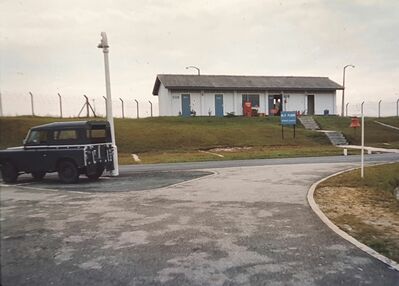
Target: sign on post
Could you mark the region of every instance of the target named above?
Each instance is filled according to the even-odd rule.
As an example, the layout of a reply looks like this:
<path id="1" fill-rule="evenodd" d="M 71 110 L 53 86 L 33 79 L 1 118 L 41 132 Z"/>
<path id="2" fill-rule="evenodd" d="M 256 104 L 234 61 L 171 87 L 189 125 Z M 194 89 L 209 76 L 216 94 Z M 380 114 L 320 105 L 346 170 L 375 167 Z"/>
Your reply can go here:
<path id="1" fill-rule="evenodd" d="M 297 115 L 295 111 L 282 111 L 281 114 L 281 125 L 296 125 L 297 117 L 296 117 Z"/>
<path id="2" fill-rule="evenodd" d="M 294 129 L 294 133 L 293 136 L 295 139 L 295 129 L 297 121 L 297 115 L 296 111 L 282 111 L 280 117 L 282 129 L 282 139 L 284 139 L 284 125 L 292 125 Z"/>

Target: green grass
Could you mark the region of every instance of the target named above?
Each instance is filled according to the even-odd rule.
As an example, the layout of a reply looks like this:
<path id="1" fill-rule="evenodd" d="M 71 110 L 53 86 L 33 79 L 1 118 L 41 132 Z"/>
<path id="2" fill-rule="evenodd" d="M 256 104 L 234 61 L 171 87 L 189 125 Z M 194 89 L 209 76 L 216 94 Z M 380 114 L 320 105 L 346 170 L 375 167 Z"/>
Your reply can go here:
<path id="1" fill-rule="evenodd" d="M 206 117 L 192 117 L 188 118 L 176 117 L 156 117 L 140 119 L 115 119 L 117 144 L 122 164 L 135 164 L 130 154 L 138 154 L 144 163 L 179 162 L 218 160 L 249 159 L 260 158 L 275 158 L 307 156 L 337 155 L 342 154 L 342 150 L 332 146 L 324 134 L 306 130 L 299 124 L 296 130 L 296 138 L 292 138 L 293 131 L 291 127 L 284 127 L 285 139 L 281 139 L 281 127 L 278 117 L 268 117 L 248 118 L 238 117 L 228 118 Z M 20 146 L 29 128 L 42 124 L 62 120 L 57 118 L 21 116 L 23 117 L 0 117 L 0 149 L 15 146 Z M 198 152 L 198 150 L 208 150 L 216 147 L 254 147 L 250 150 L 224 153 L 224 159 L 213 155 Z M 86 119 L 69 118 L 62 121 Z"/>
<path id="2" fill-rule="evenodd" d="M 362 180 L 360 177 L 360 169 L 345 173 L 331 178 L 325 181 L 318 186 L 321 187 L 346 187 L 367 188 L 371 188 L 380 191 L 385 191 L 389 192 L 393 194 L 393 190 L 399 185 L 399 163 L 394 163 L 396 164 L 391 164 L 375 166 L 368 167 L 364 169 L 364 177 Z"/>
<path id="3" fill-rule="evenodd" d="M 395 126 L 399 126 L 399 117 L 375 118 L 365 117 L 365 146 L 371 146 L 389 148 L 399 148 L 399 132 L 393 129 L 382 126 L 374 121 L 377 120 Z M 355 129 L 350 127 L 351 118 L 334 116 L 316 116 L 315 119 L 319 124 L 322 129 L 340 131 L 345 135 L 350 144 L 359 145 L 361 144 L 361 132 L 360 128 Z"/>
<path id="4" fill-rule="evenodd" d="M 198 117 L 185 118 L 177 117 L 155 117 L 142 119 L 115 119 L 117 147 L 123 153 L 132 153 L 158 151 L 169 151 L 176 150 L 183 151 L 205 149 L 222 146 L 295 146 L 299 145 L 310 146 L 329 145 L 328 141 L 324 135 L 305 130 L 297 127 L 296 139 L 292 139 L 292 129 L 285 128 L 286 139 L 281 140 L 281 129 L 278 118 L 244 118 L 240 117 L 232 118 Z M 0 119 L 0 148 L 20 145 L 28 129 L 33 126 L 60 120 L 55 118 L 35 117 L 5 117 Z"/>

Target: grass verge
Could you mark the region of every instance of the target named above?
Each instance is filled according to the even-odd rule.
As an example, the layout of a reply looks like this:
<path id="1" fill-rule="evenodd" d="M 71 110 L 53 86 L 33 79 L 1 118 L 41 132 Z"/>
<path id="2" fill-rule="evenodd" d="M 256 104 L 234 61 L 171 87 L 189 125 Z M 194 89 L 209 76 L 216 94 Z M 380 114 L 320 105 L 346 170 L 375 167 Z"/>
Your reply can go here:
<path id="1" fill-rule="evenodd" d="M 360 180 L 360 170 L 351 171 L 331 178 L 321 183 L 315 191 L 315 199 L 320 208 L 331 221 L 343 230 L 360 241 L 393 260 L 399 262 L 399 202 L 394 195 L 394 190 L 399 184 L 399 163 L 368 167 L 365 169 L 365 178 Z"/>

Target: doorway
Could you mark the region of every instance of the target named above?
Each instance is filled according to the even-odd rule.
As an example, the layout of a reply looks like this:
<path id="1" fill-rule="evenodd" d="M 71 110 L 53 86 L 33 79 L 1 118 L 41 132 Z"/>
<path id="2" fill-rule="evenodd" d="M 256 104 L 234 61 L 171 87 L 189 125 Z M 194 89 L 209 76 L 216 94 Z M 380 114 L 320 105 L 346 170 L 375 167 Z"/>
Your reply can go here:
<path id="1" fill-rule="evenodd" d="M 283 109 L 283 105 L 282 96 L 281 94 L 276 94 L 278 95 L 270 95 L 268 96 L 269 114 L 271 116 L 280 116 Z"/>
<path id="2" fill-rule="evenodd" d="M 224 113 L 223 106 L 223 95 L 221 94 L 216 94 L 215 97 L 215 116 L 222 117 L 223 117 Z"/>
<path id="3" fill-rule="evenodd" d="M 315 104 L 314 95 L 308 95 L 307 98 L 307 114 L 310 115 L 314 115 L 315 111 Z"/>
<path id="4" fill-rule="evenodd" d="M 191 106 L 190 98 L 190 94 L 182 94 L 182 116 L 191 116 L 191 111 L 190 104 Z"/>

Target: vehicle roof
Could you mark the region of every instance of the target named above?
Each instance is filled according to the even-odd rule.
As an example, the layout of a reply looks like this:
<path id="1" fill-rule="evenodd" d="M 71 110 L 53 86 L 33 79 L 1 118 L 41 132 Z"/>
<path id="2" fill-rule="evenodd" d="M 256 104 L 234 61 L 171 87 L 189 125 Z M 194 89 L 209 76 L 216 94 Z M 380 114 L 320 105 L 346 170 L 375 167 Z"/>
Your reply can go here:
<path id="1" fill-rule="evenodd" d="M 33 127 L 32 126 L 31 130 L 47 129 L 59 129 L 78 128 L 83 128 L 87 129 L 93 126 L 105 125 L 109 128 L 109 124 L 108 121 L 68 121 L 64 122 L 55 122 L 42 125 Z"/>

